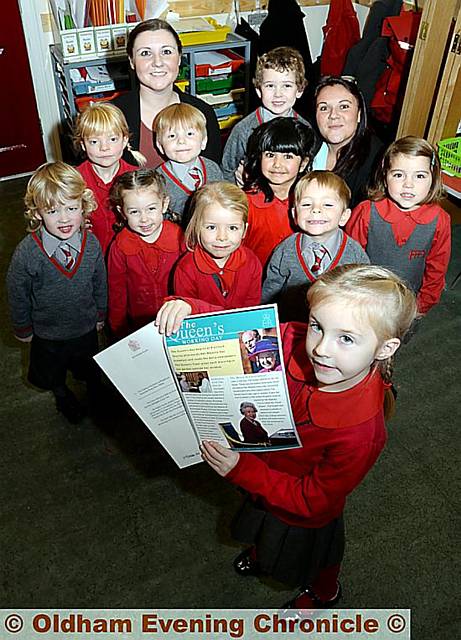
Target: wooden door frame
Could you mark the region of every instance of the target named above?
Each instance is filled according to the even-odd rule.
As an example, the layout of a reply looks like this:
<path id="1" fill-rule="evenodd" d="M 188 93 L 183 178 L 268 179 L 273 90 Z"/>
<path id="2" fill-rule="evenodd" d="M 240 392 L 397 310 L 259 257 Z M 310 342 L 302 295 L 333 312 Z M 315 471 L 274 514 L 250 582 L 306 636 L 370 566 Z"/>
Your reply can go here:
<path id="1" fill-rule="evenodd" d="M 428 135 L 428 141 L 433 144 L 444 138 L 455 137 L 456 131 L 461 116 L 461 9 L 460 7 L 458 14 L 453 34 L 450 42 L 449 51 L 447 56 L 434 110 L 430 124 Z"/>
<path id="2" fill-rule="evenodd" d="M 454 16 L 456 15 L 460 0 L 426 0 L 423 10 L 415 49 L 406 90 L 396 137 L 399 138 L 406 135 L 425 136 L 427 130 L 431 107 L 433 103 L 436 86 L 447 42 L 448 33 Z"/>

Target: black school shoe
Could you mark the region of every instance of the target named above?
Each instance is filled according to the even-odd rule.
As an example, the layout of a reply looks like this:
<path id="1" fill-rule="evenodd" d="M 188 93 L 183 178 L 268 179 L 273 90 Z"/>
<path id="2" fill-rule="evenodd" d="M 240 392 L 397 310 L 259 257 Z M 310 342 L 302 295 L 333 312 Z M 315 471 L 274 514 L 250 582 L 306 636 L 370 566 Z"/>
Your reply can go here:
<path id="1" fill-rule="evenodd" d="M 72 424 L 78 424 L 82 421 L 86 414 L 85 410 L 70 389 L 66 389 L 64 395 L 55 395 L 57 411 L 63 414 L 66 419 Z"/>
<path id="2" fill-rule="evenodd" d="M 295 609 L 299 611 L 323 608 L 331 608 L 338 603 L 342 595 L 342 589 L 341 584 L 337 581 L 337 590 L 336 594 L 332 599 L 325 601 L 320 599 L 310 586 L 308 586 L 297 594 L 297 596 L 283 605 L 282 609 Z"/>
<path id="3" fill-rule="evenodd" d="M 249 547 L 241 552 L 233 561 L 233 566 L 235 570 L 239 575 L 244 576 L 260 576 L 262 573 L 259 563 L 254 559 L 254 547 Z"/>

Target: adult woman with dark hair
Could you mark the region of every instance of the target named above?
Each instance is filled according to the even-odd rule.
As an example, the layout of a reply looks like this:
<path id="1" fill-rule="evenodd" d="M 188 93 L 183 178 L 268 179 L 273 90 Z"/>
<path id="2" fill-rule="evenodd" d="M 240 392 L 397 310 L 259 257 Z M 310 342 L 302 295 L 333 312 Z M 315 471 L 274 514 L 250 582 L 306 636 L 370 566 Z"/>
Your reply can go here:
<path id="1" fill-rule="evenodd" d="M 352 80 L 340 77 L 326 76 L 319 81 L 314 94 L 316 123 L 320 137 L 323 141 L 316 154 L 313 163 L 313 169 L 327 169 L 333 171 L 344 179 L 352 191 L 351 208 L 367 197 L 367 187 L 373 175 L 376 165 L 384 150 L 384 144 L 369 130 L 367 122 L 367 111 L 364 98 L 356 83 Z"/>
<path id="2" fill-rule="evenodd" d="M 132 137 L 131 141 L 134 148 L 139 149 L 147 159 L 147 167 L 156 168 L 163 160 L 156 150 L 152 130 L 152 123 L 157 113 L 167 106 L 181 102 L 193 105 L 205 115 L 207 123 L 207 145 L 202 154 L 219 163 L 221 155 L 221 144 L 219 128 L 216 116 L 212 107 L 197 97 L 182 92 L 174 84 L 178 74 L 181 60 L 182 45 L 177 33 L 166 21 L 159 19 L 151 19 L 140 23 L 130 32 L 127 45 L 127 52 L 130 64 L 137 77 L 137 86 L 129 92 L 115 99 L 114 103 L 122 110 L 127 120 Z M 126 160 L 135 163 L 128 152 Z"/>

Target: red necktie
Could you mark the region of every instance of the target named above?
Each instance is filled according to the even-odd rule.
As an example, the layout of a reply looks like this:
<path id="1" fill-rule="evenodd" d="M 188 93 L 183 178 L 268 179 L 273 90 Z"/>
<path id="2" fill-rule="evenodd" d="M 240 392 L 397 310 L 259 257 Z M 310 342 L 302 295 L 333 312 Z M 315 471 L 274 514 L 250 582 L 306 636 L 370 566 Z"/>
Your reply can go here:
<path id="1" fill-rule="evenodd" d="M 198 169 L 194 167 L 189 170 L 189 174 L 193 180 L 194 182 L 194 189 L 197 190 L 201 185 L 201 175 Z"/>
<path id="2" fill-rule="evenodd" d="M 312 273 L 316 273 L 320 270 L 322 261 L 327 251 L 325 247 L 321 247 L 313 250 L 314 254 L 314 262 L 311 268 Z"/>
<path id="3" fill-rule="evenodd" d="M 64 266 L 67 270 L 71 270 L 73 267 L 75 262 L 71 252 L 68 244 L 65 246 L 68 248 L 64 248 L 64 246 L 61 246 L 61 249 L 65 257 L 65 262 Z"/>

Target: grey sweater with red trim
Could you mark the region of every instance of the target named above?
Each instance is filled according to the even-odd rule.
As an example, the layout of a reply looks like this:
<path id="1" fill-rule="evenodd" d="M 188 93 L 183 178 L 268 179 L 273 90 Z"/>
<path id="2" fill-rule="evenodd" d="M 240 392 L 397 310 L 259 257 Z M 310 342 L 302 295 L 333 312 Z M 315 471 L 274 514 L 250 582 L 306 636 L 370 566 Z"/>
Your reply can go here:
<path id="1" fill-rule="evenodd" d="M 175 215 L 171 216 L 167 215 L 166 218 L 185 226 L 190 218 L 189 213 L 189 207 L 191 198 L 194 192 L 183 185 L 182 186 L 173 180 L 165 171 L 166 162 L 164 163 L 155 170 L 165 178 L 167 192 L 170 199 L 169 204 L 169 211 Z M 206 178 L 205 183 L 215 182 L 223 180 L 223 175 L 220 166 L 215 162 L 203 156 L 200 156 L 205 165 L 206 173 Z"/>
<path id="2" fill-rule="evenodd" d="M 280 320 L 284 322 L 297 320 L 307 322 L 307 313 L 306 292 L 310 285 L 317 277 L 310 271 L 311 281 L 307 275 L 299 259 L 296 248 L 296 239 L 301 233 L 297 232 L 282 241 L 275 249 L 267 266 L 266 277 L 263 283 L 262 291 L 261 304 L 265 304 L 277 301 Z M 351 264 L 369 264 L 370 260 L 360 244 L 345 234 L 347 240 L 341 255 L 333 256 L 332 264 L 338 265 Z"/>
<path id="3" fill-rule="evenodd" d="M 54 340 L 66 340 L 79 337 L 94 329 L 97 322 L 104 319 L 107 307 L 107 285 L 105 265 L 100 245 L 95 236 L 87 232 L 83 233 L 81 258 L 72 271 L 68 272 L 54 261 L 48 257 L 43 248 L 39 233 L 27 235 L 15 249 L 7 274 L 8 298 L 14 334 L 20 337 L 27 337 L 33 334 L 45 339 Z"/>

